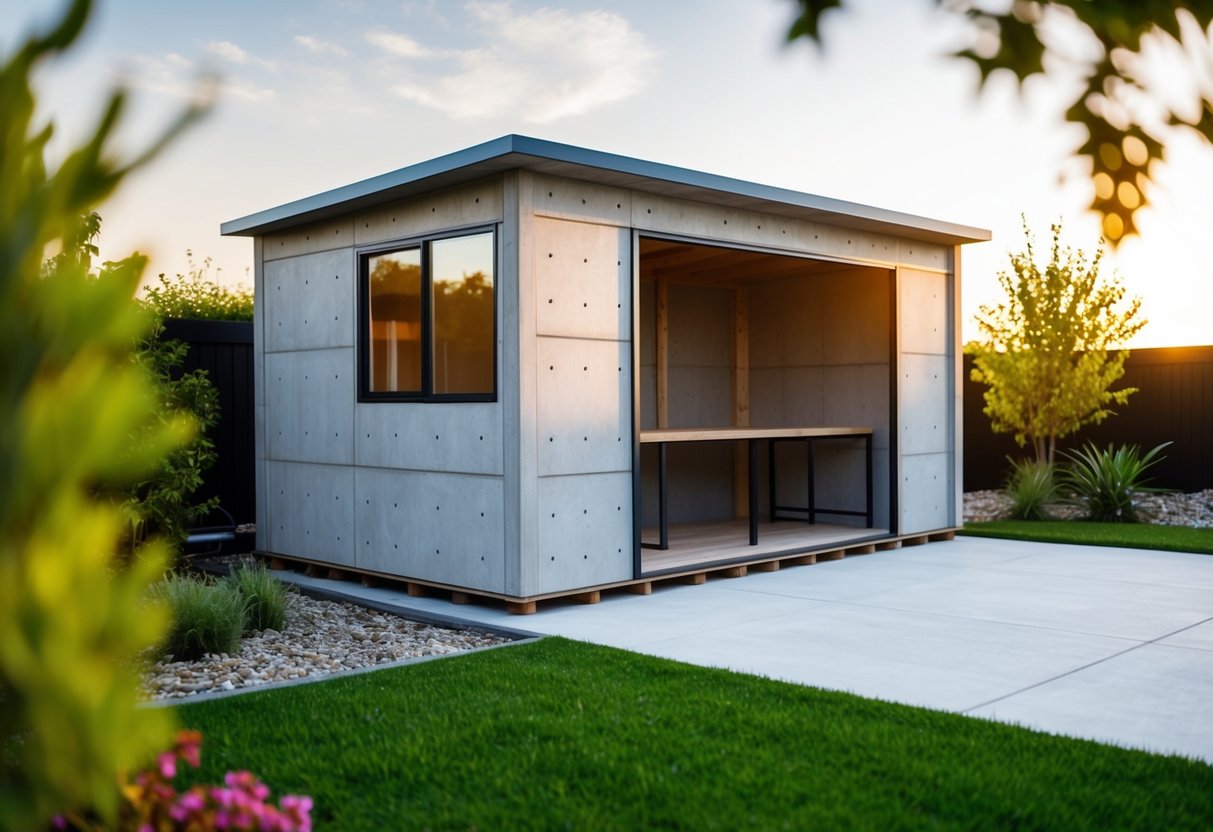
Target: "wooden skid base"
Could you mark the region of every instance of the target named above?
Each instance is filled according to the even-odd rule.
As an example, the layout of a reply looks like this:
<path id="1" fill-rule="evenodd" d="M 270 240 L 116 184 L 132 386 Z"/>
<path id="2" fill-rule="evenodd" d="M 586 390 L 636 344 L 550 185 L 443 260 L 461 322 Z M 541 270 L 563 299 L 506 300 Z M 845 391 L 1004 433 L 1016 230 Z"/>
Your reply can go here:
<path id="1" fill-rule="evenodd" d="M 368 572 L 277 555 L 266 555 L 271 569 L 279 571 L 301 571 L 309 576 L 335 580 L 361 582 L 362 586 L 398 589 L 411 597 L 448 597 L 452 604 L 459 605 L 478 603 L 504 603 L 508 612 L 515 615 L 536 614 L 539 601 L 563 599 L 582 604 L 596 604 L 600 602 L 602 592 L 616 590 L 639 595 L 652 595 L 655 584 L 670 583 L 689 585 L 703 585 L 709 576 L 717 578 L 743 578 L 750 572 L 777 572 L 783 567 L 814 565 L 819 562 L 841 560 L 850 555 L 863 555 L 931 542 L 953 540 L 955 533 L 954 529 L 934 532 L 810 552 L 795 552 L 752 563 L 702 566 L 682 572 L 532 598 L 519 598 Z"/>

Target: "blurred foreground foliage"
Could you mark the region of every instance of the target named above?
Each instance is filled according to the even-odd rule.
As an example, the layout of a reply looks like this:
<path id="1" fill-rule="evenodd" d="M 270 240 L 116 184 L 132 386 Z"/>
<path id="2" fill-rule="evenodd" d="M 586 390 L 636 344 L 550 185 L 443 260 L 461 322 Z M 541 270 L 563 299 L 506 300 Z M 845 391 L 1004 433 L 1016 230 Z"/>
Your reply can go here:
<path id="1" fill-rule="evenodd" d="M 146 163 L 203 109 L 192 106 L 161 138 L 132 159 L 117 159 L 110 146 L 124 112 L 125 93 L 113 92 L 89 137 L 51 171 L 43 158 L 53 126 L 35 124 L 36 100 L 30 78 L 77 39 L 90 13 L 89 0 L 75 0 L 47 32 L 34 34 L 0 61 L 0 276 L 0 492 L 0 829 L 43 829 L 56 812 L 86 806 L 109 818 L 117 808 L 117 774 L 146 762 L 172 739 L 170 712 L 137 708 L 140 654 L 164 635 L 166 612 L 142 602 L 146 587 L 164 571 L 164 544 L 148 543 L 126 570 L 116 570 L 112 559 L 126 521 L 120 509 L 96 494 L 98 483 L 136 482 L 194 433 L 190 419 L 179 416 L 160 421 L 156 386 L 143 365 L 131 360 L 132 344 L 148 332 L 153 318 L 132 300 L 146 260 L 138 255 L 114 264 L 94 278 L 80 258 L 67 255 L 89 237 L 88 218 L 130 171 Z"/>

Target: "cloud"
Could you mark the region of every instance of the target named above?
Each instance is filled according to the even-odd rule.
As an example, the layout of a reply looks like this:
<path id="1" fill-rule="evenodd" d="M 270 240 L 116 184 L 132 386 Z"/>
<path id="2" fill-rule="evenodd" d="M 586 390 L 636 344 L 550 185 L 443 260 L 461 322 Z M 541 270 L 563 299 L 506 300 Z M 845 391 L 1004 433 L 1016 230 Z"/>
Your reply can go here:
<path id="1" fill-rule="evenodd" d="M 206 49 L 210 52 L 230 62 L 238 64 L 245 64 L 249 62 L 249 56 L 247 52 L 235 44 L 227 41 L 213 41 L 206 44 Z"/>
<path id="2" fill-rule="evenodd" d="M 427 48 L 406 35 L 382 31 L 370 31 L 365 36 L 367 41 L 390 54 L 406 58 L 429 58 L 452 54 L 452 53 Z"/>
<path id="3" fill-rule="evenodd" d="M 277 71 L 277 62 L 255 57 L 239 46 L 228 41 L 211 41 L 206 44 L 206 50 L 212 54 L 230 63 L 238 65 L 245 65 L 254 64 L 270 71 Z"/>
<path id="4" fill-rule="evenodd" d="M 343 57 L 348 56 L 348 51 L 344 48 L 336 44 L 322 40 L 310 35 L 296 35 L 293 40 L 298 44 L 316 53 L 328 53 Z"/>
<path id="5" fill-rule="evenodd" d="M 588 112 L 641 91 L 656 55 L 642 34 L 633 30 L 627 20 L 616 13 L 601 11 L 574 12 L 544 8 L 531 12 L 516 12 L 509 3 L 471 3 L 465 8 L 472 28 L 485 45 L 463 50 L 434 49 L 407 36 L 389 32 L 369 32 L 366 39 L 393 57 L 407 59 L 407 64 L 391 66 L 398 79 L 389 86 L 396 95 L 458 118 L 490 117 L 511 114 L 531 123 L 545 123 Z M 452 59 L 427 65 L 417 61 L 434 58 Z"/>

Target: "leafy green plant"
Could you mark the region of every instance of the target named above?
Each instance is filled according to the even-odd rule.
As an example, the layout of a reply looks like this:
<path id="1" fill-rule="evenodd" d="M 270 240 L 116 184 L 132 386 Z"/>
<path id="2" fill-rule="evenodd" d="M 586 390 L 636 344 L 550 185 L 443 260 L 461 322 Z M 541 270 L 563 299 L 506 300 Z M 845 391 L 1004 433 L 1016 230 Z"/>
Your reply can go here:
<path id="1" fill-rule="evenodd" d="M 211 583 L 196 577 L 171 573 L 164 580 L 153 586 L 149 594 L 152 599 L 163 603 L 171 612 L 172 624 L 161 648 L 176 661 L 190 661 L 202 658 L 205 654 L 231 653 L 236 651 L 245 628 L 245 599 L 236 586 L 226 581 Z"/>
<path id="2" fill-rule="evenodd" d="M 1052 464 L 1033 460 L 1014 460 L 1007 458 L 1012 466 L 1012 471 L 1006 483 L 1005 492 L 1013 501 L 1011 512 L 1012 519 L 1025 520 L 1042 520 L 1050 518 L 1046 507 L 1057 498 L 1057 487 Z"/>
<path id="3" fill-rule="evenodd" d="M 163 571 L 164 545 L 151 543 L 126 570 L 115 570 L 111 561 L 125 521 L 119 509 L 95 493 L 97 482 L 136 482 L 194 432 L 190 419 L 178 416 L 156 422 L 156 388 L 143 367 L 130 360 L 131 345 L 146 333 L 151 319 L 133 300 L 146 259 L 132 256 L 96 277 L 71 256 L 44 263 L 47 252 L 68 252 L 89 235 L 84 218 L 133 170 L 147 163 L 198 111 L 188 111 L 162 138 L 131 159 L 113 147 L 125 104 L 124 92 L 112 93 L 84 144 L 66 147 L 61 165 L 49 170 L 43 158 L 54 126 L 34 121 L 40 108 L 30 80 L 77 40 L 90 13 L 88 0 L 75 0 L 47 31 L 36 32 L 0 60 L 0 361 L 0 829 L 43 829 L 58 812 L 90 806 L 104 821 L 114 817 L 118 806 L 117 775 L 148 760 L 171 739 L 171 712 L 139 708 L 139 655 L 159 640 L 168 623 L 163 607 L 139 603 L 150 583 Z"/>
<path id="4" fill-rule="evenodd" d="M 192 252 L 187 249 L 188 275 L 177 274 L 172 280 L 162 273 L 157 276 L 158 284 L 144 287 L 144 303 L 164 318 L 245 321 L 253 320 L 254 300 L 253 291 L 243 285 L 227 286 L 210 277 L 212 262 L 208 256 L 199 267 L 194 261 Z"/>
<path id="5" fill-rule="evenodd" d="M 1142 456 L 1137 445 L 1101 449 L 1089 442 L 1080 450 L 1062 452 L 1070 462 L 1062 468 L 1059 478 L 1062 488 L 1069 493 L 1068 500 L 1084 509 L 1088 520 L 1106 522 L 1138 522 L 1133 499 L 1137 493 L 1157 492 L 1162 489 L 1149 488 L 1145 485 L 1149 480 L 1145 477 L 1146 471 L 1164 458 L 1158 455 L 1170 442 L 1158 445 Z"/>
<path id="6" fill-rule="evenodd" d="M 191 441 L 165 456 L 150 475 L 118 492 L 130 524 L 130 544 L 133 548 L 151 533 L 161 536 L 180 553 L 190 528 L 195 526 L 218 505 L 218 496 L 195 503 L 193 495 L 202 484 L 205 472 L 212 467 L 217 458 L 213 441 L 206 435 L 219 419 L 219 395 L 204 369 L 181 374 L 180 369 L 189 346 L 178 340 L 162 340 L 162 323 L 157 322 L 148 336 L 139 342 L 136 358 L 158 382 L 160 404 L 155 421 L 162 422 L 176 418 L 178 414 L 190 414 L 199 428 Z"/>
<path id="7" fill-rule="evenodd" d="M 272 576 L 269 570 L 262 563 L 254 567 L 242 567 L 235 570 L 225 581 L 230 583 L 240 594 L 244 600 L 246 617 L 245 633 L 268 629 L 281 630 L 286 622 L 288 599 L 288 591 L 286 585 Z"/>

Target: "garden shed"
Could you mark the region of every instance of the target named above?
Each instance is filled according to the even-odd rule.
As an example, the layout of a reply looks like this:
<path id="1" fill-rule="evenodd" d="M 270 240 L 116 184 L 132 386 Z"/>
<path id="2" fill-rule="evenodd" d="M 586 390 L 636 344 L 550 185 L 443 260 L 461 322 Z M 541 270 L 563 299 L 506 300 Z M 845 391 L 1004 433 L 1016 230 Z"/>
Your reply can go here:
<path id="1" fill-rule="evenodd" d="M 644 592 L 656 578 L 763 569 L 945 536 L 960 524 L 960 246 L 990 237 L 983 230 L 521 136 L 513 135 L 222 224 L 222 233 L 255 239 L 257 549 L 278 558 L 429 587 L 506 599 L 519 612 L 546 596 L 573 595 L 592 600 L 602 588 L 629 584 Z"/>

